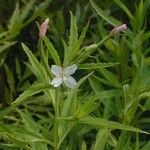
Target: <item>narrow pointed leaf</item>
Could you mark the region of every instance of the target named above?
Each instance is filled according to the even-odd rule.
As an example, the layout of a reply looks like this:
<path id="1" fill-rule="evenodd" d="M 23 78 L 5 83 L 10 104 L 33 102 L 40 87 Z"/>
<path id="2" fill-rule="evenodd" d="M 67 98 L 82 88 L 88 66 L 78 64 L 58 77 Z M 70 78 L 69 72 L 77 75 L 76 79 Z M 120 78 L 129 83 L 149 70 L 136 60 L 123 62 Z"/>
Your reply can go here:
<path id="1" fill-rule="evenodd" d="M 100 128 L 98 129 L 105 127 L 113 129 L 117 129 L 129 131 L 142 133 L 146 134 L 150 134 L 149 133 L 141 130 L 137 128 L 135 128 L 131 126 L 125 125 L 117 122 L 109 121 L 105 119 L 90 117 L 83 117 L 85 118 L 80 118 L 78 121 L 78 123 L 91 125 L 92 126 L 96 128 Z"/>
<path id="2" fill-rule="evenodd" d="M 86 64 L 81 64 L 79 65 L 79 69 L 95 69 L 102 68 L 109 67 L 119 64 L 117 63 L 84 63 Z"/>
<path id="3" fill-rule="evenodd" d="M 133 16 L 127 7 L 119 0 L 114 0 L 114 3 L 115 1 L 117 5 L 121 8 L 123 9 L 121 10 L 125 10 L 124 11 L 132 21 L 133 17 Z"/>
<path id="4" fill-rule="evenodd" d="M 44 41 L 47 47 L 48 51 L 52 57 L 56 65 L 57 64 L 59 67 L 61 64 L 61 62 L 58 54 L 56 50 L 52 44 L 47 37 L 44 37 Z"/>
<path id="5" fill-rule="evenodd" d="M 98 14 L 99 15 L 106 21 L 113 26 L 115 26 L 121 23 L 116 19 L 106 14 L 105 13 L 102 9 L 97 6 L 92 0 L 90 0 L 90 2 L 91 4 Z"/>
<path id="6" fill-rule="evenodd" d="M 24 100 L 32 96 L 45 90 L 46 89 L 52 88 L 53 87 L 49 84 L 41 83 L 36 83 L 38 84 L 34 84 L 22 93 L 12 104 L 16 104 L 15 105 L 17 104 L 18 105 L 24 102 Z"/>

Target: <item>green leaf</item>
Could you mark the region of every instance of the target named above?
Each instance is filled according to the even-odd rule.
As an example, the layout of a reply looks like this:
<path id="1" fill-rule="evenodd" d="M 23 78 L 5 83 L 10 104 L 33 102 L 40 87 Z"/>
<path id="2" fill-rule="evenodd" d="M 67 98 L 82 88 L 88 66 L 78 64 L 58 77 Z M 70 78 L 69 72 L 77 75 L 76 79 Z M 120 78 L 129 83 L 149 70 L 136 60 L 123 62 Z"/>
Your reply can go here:
<path id="1" fill-rule="evenodd" d="M 70 93 L 69 91 L 67 98 L 64 102 L 62 109 L 61 116 L 63 117 L 67 116 L 69 109 L 71 105 L 71 103 L 75 94 L 75 91 L 73 90 L 72 89 Z"/>
<path id="2" fill-rule="evenodd" d="M 87 147 L 85 142 L 83 141 L 82 143 L 81 150 L 87 150 Z"/>
<path id="3" fill-rule="evenodd" d="M 96 44 L 91 44 L 91 45 L 83 47 L 78 53 L 77 57 L 76 58 L 73 62 L 73 63 L 78 64 L 82 63 L 85 59 L 87 59 L 90 55 L 91 54 L 97 49 L 95 48 L 98 48 Z"/>
<path id="4" fill-rule="evenodd" d="M 6 35 L 7 35 L 8 32 L 7 31 L 5 32 L 0 33 L 0 39 L 4 37 Z M 1 42 L 1 41 L 0 40 L 0 42 Z"/>
<path id="5" fill-rule="evenodd" d="M 84 27 L 80 36 L 78 40 L 78 42 L 77 47 L 78 45 L 77 49 L 78 51 L 80 47 L 83 42 L 84 38 L 85 38 L 86 34 L 89 24 L 89 23 L 85 26 L 87 27 Z"/>
<path id="6" fill-rule="evenodd" d="M 7 150 L 8 149 L 9 150 L 13 150 L 19 147 L 20 146 L 18 146 L 15 144 L 5 144 L 1 143 L 0 148 L 0 149 Z"/>
<path id="7" fill-rule="evenodd" d="M 40 142 L 47 143 L 51 145 L 52 145 L 54 144 L 50 141 L 44 138 L 40 133 L 36 133 L 36 132 L 29 130 L 31 129 L 26 129 L 18 125 L 19 126 L 13 125 L 2 125 L 4 130 L 7 132 L 5 132 L 6 134 L 4 135 L 8 137 L 12 140 L 10 141 L 21 142 L 22 144 L 25 143 L 29 143 Z"/>
<path id="8" fill-rule="evenodd" d="M 13 106 L 13 104 L 18 105 L 24 102 L 24 100 L 25 100 L 30 97 L 45 90 L 46 89 L 52 88 L 53 87 L 49 84 L 41 83 L 36 83 L 38 84 L 34 84 L 22 93 L 12 104 Z"/>
<path id="9" fill-rule="evenodd" d="M 69 43 L 69 50 L 68 50 L 71 54 L 70 55 L 74 53 L 74 49 L 75 51 L 76 49 L 78 38 L 78 28 L 76 23 L 76 19 L 74 15 L 71 13 L 71 17 L 70 28 Z"/>
<path id="10" fill-rule="evenodd" d="M 10 101 L 14 100 L 13 99 L 13 93 L 15 89 L 15 82 L 12 71 L 9 69 L 7 65 L 4 65 L 6 73 L 7 81 L 9 87 L 10 93 Z"/>
<path id="11" fill-rule="evenodd" d="M 99 47 L 103 44 L 110 38 L 110 33 L 109 35 L 104 37 L 101 41 L 95 44 L 92 44 L 88 46 L 83 47 L 78 53 L 77 57 L 76 58 L 73 62 L 73 63 L 78 64 L 79 64 L 85 60 Z"/>
<path id="12" fill-rule="evenodd" d="M 35 8 L 33 13 L 31 17 L 24 23 L 24 27 L 25 26 L 31 22 L 39 16 L 43 14 L 44 10 L 46 10 L 47 9 L 49 5 L 52 0 L 46 0 L 41 3 L 39 4 L 41 5 L 39 5 Z"/>
<path id="13" fill-rule="evenodd" d="M 48 60 L 49 62 L 48 58 L 48 54 L 49 56 L 48 51 L 45 51 L 43 45 L 43 41 L 42 43 L 43 39 L 39 39 L 39 43 L 37 44 L 39 44 L 38 48 L 39 50 L 39 54 L 41 58 L 41 63 L 45 69 L 48 76 L 52 78 L 53 76 L 53 75 L 50 70 L 49 64 Z"/>
<path id="14" fill-rule="evenodd" d="M 23 122 L 25 128 L 28 129 L 35 131 L 33 132 L 38 132 L 40 131 L 39 127 L 40 129 L 40 124 L 37 124 L 33 119 L 31 115 L 31 113 L 30 115 L 28 111 L 26 111 L 24 112 L 18 109 L 17 110 L 17 111 L 21 117 L 21 121 Z"/>
<path id="15" fill-rule="evenodd" d="M 22 22 L 25 18 L 26 20 L 26 18 L 32 9 L 34 5 L 35 1 L 36 0 L 30 0 L 30 2 L 27 2 L 26 6 L 25 7 L 21 13 L 20 16 L 19 20 Z"/>
<path id="16" fill-rule="evenodd" d="M 101 68 L 110 67 L 118 64 L 120 63 L 87 63 L 83 64 L 79 64 L 79 69 L 96 69 Z"/>
<path id="17" fill-rule="evenodd" d="M 118 88 L 121 88 L 122 86 L 119 82 L 116 75 L 115 75 L 106 69 L 104 68 L 100 68 L 98 71 L 103 74 L 104 77 L 110 82 L 112 86 L 114 86 Z"/>
<path id="18" fill-rule="evenodd" d="M 145 145 L 140 149 L 142 150 L 148 150 L 150 146 L 150 141 L 147 141 Z"/>
<path id="19" fill-rule="evenodd" d="M 84 77 L 79 80 L 76 88 L 77 89 L 81 86 L 83 82 L 89 78 L 94 72 L 92 72 L 90 73 Z"/>
<path id="20" fill-rule="evenodd" d="M 114 0 L 114 3 L 115 1 L 117 5 L 121 8 L 123 9 L 121 10 L 125 10 L 124 11 L 128 16 L 131 20 L 133 20 L 133 16 L 127 7 L 119 0 Z"/>
<path id="21" fill-rule="evenodd" d="M 122 131 L 120 136 L 119 137 L 117 144 L 114 149 L 115 150 L 119 150 L 123 148 L 124 150 L 128 150 L 129 146 L 130 142 L 129 144 L 131 137 L 132 136 L 127 133 L 128 132 Z"/>
<path id="22" fill-rule="evenodd" d="M 138 99 L 150 98 L 148 97 L 150 97 L 150 92 L 148 91 L 149 92 L 144 92 L 139 95 Z"/>
<path id="23" fill-rule="evenodd" d="M 12 28 L 15 28 L 13 27 L 17 24 L 15 23 L 18 22 L 20 14 L 19 9 L 19 5 L 20 4 L 16 3 L 14 12 L 13 13 L 13 14 L 10 19 L 9 22 L 8 27 L 10 31 Z"/>
<path id="24" fill-rule="evenodd" d="M 140 150 L 139 140 L 139 136 L 137 132 L 136 137 L 135 150 Z"/>
<path id="25" fill-rule="evenodd" d="M 44 41 L 47 47 L 48 51 L 52 57 L 56 65 L 60 66 L 61 64 L 61 62 L 58 54 L 56 50 L 52 44 L 47 37 L 44 37 Z"/>
<path id="26" fill-rule="evenodd" d="M 129 131 L 142 133 L 146 134 L 150 134 L 149 133 L 141 130 L 137 128 L 135 128 L 131 126 L 125 125 L 117 122 L 111 121 L 109 121 L 105 119 L 90 117 L 83 117 L 85 118 L 80 118 L 77 122 L 81 124 L 87 124 L 99 129 L 101 128 L 108 127 L 106 128 L 117 129 Z"/>
<path id="27" fill-rule="evenodd" d="M 2 53 L 6 50 L 11 46 L 15 44 L 17 42 L 5 42 L 4 44 L 0 46 L 0 53 Z"/>
<path id="28" fill-rule="evenodd" d="M 15 65 L 17 77 L 20 81 L 21 80 L 21 76 L 22 72 L 21 65 L 18 58 L 16 58 L 15 61 L 16 67 Z"/>
<path id="29" fill-rule="evenodd" d="M 110 133 L 108 132 L 111 132 L 107 129 L 101 129 L 103 130 L 99 130 L 96 137 L 96 140 L 93 150 L 99 150 L 97 149 L 101 150 L 105 150 L 105 146 L 108 140 Z"/>
<path id="30" fill-rule="evenodd" d="M 89 83 L 92 89 L 95 93 L 97 93 L 102 89 L 102 85 L 100 81 L 93 75 L 93 76 L 88 79 L 89 81 Z"/>
<path id="31" fill-rule="evenodd" d="M 70 29 L 70 33 L 69 38 L 68 48 L 66 49 L 65 50 L 64 66 L 67 66 L 71 61 L 75 55 L 79 48 L 79 44 L 81 43 L 78 43 L 78 28 L 76 23 L 76 19 L 74 15 L 71 13 Z"/>
<path id="32" fill-rule="evenodd" d="M 25 46 L 22 42 L 23 51 L 24 50 L 28 57 L 31 64 L 32 65 L 27 64 L 27 65 L 31 70 L 37 77 L 38 78 L 44 81 L 48 81 L 49 79 L 48 75 L 47 75 L 45 70 L 43 66 L 42 66 L 34 55 L 28 48 L 29 47 Z"/>
<path id="33" fill-rule="evenodd" d="M 121 24 L 118 20 L 112 17 L 107 14 L 100 8 L 91 0 L 90 1 L 90 2 L 92 6 L 96 11 L 98 14 L 99 15 L 106 21 L 113 26 L 118 26 L 116 25 Z"/>
<path id="34" fill-rule="evenodd" d="M 11 71 L 8 67 L 9 66 L 5 65 L 5 69 L 7 77 L 7 80 L 10 90 L 13 91 L 15 87 L 15 82 L 13 77 L 13 73 Z"/>
<path id="35" fill-rule="evenodd" d="M 0 119 L 4 118 L 3 117 L 14 109 L 15 109 L 16 106 L 20 105 L 28 98 L 32 96 L 41 92 L 45 92 L 45 90 L 48 90 L 54 88 L 49 84 L 41 83 L 37 83 L 35 84 L 34 84 L 27 89 L 21 94 L 19 96 L 10 106 L 5 109 L 1 111 L 0 115 Z"/>
<path id="36" fill-rule="evenodd" d="M 96 108 L 99 106 L 99 102 L 103 99 L 109 98 L 109 99 L 116 96 L 116 90 L 108 90 L 104 91 L 101 91 L 94 95 L 86 96 L 85 100 L 84 98 L 81 100 L 85 102 L 82 104 L 81 103 L 80 109 L 76 115 L 77 118 L 80 118 L 89 114 Z M 117 91 L 118 93 L 120 92 L 118 91 Z"/>

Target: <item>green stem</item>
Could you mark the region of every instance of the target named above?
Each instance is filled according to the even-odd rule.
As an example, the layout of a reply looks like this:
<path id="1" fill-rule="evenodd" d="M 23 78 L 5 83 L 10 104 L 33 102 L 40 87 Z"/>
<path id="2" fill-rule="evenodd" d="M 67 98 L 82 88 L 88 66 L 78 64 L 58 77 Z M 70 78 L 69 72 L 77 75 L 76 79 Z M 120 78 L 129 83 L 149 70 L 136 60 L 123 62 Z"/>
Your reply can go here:
<path id="1" fill-rule="evenodd" d="M 97 47 L 99 47 L 108 40 L 111 36 L 110 34 L 108 35 L 95 45 L 97 45 Z"/>
<path id="2" fill-rule="evenodd" d="M 92 44 L 88 46 L 83 47 L 82 49 L 83 51 L 80 55 L 75 61 L 74 63 L 76 64 L 80 64 L 81 63 L 86 59 L 88 58 L 90 54 L 91 54 L 99 47 L 108 40 L 111 36 L 110 34 L 108 35 L 99 42 L 95 44 Z"/>
<path id="3" fill-rule="evenodd" d="M 54 131 L 54 148 L 55 150 L 59 150 L 59 145 L 58 147 L 59 141 L 58 134 L 59 120 L 59 100 L 60 96 L 59 98 L 60 90 L 60 89 L 59 87 L 57 91 L 56 91 L 55 106 L 55 116 Z"/>

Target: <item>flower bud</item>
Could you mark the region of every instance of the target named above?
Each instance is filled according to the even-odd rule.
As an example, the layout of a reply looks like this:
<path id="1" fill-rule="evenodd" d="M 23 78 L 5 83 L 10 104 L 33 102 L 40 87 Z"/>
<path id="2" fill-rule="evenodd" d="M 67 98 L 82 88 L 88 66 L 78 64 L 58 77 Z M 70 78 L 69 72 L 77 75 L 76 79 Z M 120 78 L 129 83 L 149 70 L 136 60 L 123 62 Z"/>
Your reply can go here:
<path id="1" fill-rule="evenodd" d="M 42 38 L 44 37 L 48 28 L 49 19 L 48 18 L 40 25 L 39 32 L 39 37 Z"/>
<path id="2" fill-rule="evenodd" d="M 116 34 L 122 32 L 127 29 L 127 28 L 126 24 L 122 24 L 121 26 L 117 27 L 114 28 L 110 33 L 111 35 Z"/>

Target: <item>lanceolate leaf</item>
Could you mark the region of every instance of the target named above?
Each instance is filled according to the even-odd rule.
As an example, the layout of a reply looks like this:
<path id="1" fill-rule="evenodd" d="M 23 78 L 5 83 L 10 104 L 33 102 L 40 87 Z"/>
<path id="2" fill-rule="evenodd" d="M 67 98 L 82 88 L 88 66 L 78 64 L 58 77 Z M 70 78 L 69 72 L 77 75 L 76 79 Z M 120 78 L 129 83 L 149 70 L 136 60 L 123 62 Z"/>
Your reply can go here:
<path id="1" fill-rule="evenodd" d="M 19 17 L 20 21 L 23 21 L 25 19 L 32 9 L 35 2 L 35 0 L 30 0 L 30 2 L 28 2 L 20 15 L 20 19 Z"/>
<path id="2" fill-rule="evenodd" d="M 52 57 L 56 65 L 57 64 L 59 67 L 61 64 L 61 62 L 58 54 L 56 50 L 52 44 L 47 37 L 44 37 L 44 41 L 47 47 L 48 51 Z"/>
<path id="3" fill-rule="evenodd" d="M 86 34 L 89 24 L 87 24 L 86 27 L 84 27 L 80 36 L 78 40 L 78 48 L 76 49 L 79 49 L 86 35 Z"/>
<path id="4" fill-rule="evenodd" d="M 15 109 L 16 106 L 20 105 L 28 98 L 38 93 L 42 92 L 47 89 L 51 88 L 53 87 L 49 84 L 41 83 L 36 83 L 38 84 L 34 84 L 22 93 L 12 104 L 3 111 L 2 111 L 0 115 L 0 119 L 3 118 L 3 117 L 14 109 Z"/>
<path id="5" fill-rule="evenodd" d="M 68 45 L 67 49 L 65 49 L 64 64 L 65 66 L 69 64 L 72 59 L 75 55 L 77 51 L 79 46 L 78 45 L 78 29 L 77 27 L 76 20 L 75 16 L 71 13 L 70 29 L 70 32 Z"/>
<path id="6" fill-rule="evenodd" d="M 103 130 L 99 130 L 98 134 L 97 132 L 96 140 L 93 150 L 99 150 L 97 149 L 104 150 L 105 150 L 105 146 L 109 137 L 110 133 L 108 132 L 111 132 L 107 129 L 101 129 Z"/>
<path id="7" fill-rule="evenodd" d="M 32 68 L 33 70 L 30 70 L 34 72 L 37 77 L 38 78 L 44 80 L 42 81 L 47 80 L 48 76 L 49 75 L 46 75 L 44 67 L 41 65 L 37 59 L 33 54 L 28 48 L 27 46 L 22 43 L 23 50 L 24 50 L 28 57 L 30 62 L 31 66 L 30 68 L 30 65 L 28 65 L 30 69 Z"/>
<path id="8" fill-rule="evenodd" d="M 9 22 L 10 22 L 8 26 L 9 30 L 11 30 L 19 19 L 20 14 L 19 11 L 19 5 L 20 4 L 16 3 L 15 9 L 12 16 L 11 17 Z"/>
<path id="9" fill-rule="evenodd" d="M 99 15 L 106 21 L 113 26 L 115 26 L 121 23 L 116 19 L 104 13 L 104 11 L 100 8 L 91 0 L 90 1 L 91 4 L 98 14 Z"/>
<path id="10" fill-rule="evenodd" d="M 109 67 L 119 64 L 117 63 L 84 63 L 86 64 L 81 64 L 79 65 L 79 69 L 95 69 L 102 68 Z"/>
<path id="11" fill-rule="evenodd" d="M 1 124 L 2 127 L 1 127 L 4 132 L 5 132 L 5 136 L 10 138 L 13 141 L 17 141 L 23 143 L 29 143 L 40 142 L 47 143 L 51 145 L 52 145 L 54 144 L 50 141 L 44 138 L 40 133 L 36 133 L 36 132 L 29 130 L 31 129 L 26 129 L 20 126 L 12 125 L 5 125 Z"/>
<path id="12" fill-rule="evenodd" d="M 92 72 L 90 73 L 84 77 L 79 80 L 77 86 L 76 90 L 78 88 L 79 88 L 84 81 L 90 77 L 88 76 L 90 76 L 95 72 Z"/>
<path id="13" fill-rule="evenodd" d="M 70 52 L 70 56 L 71 55 L 76 52 L 73 52 L 77 50 L 76 48 L 78 40 L 78 28 L 76 23 L 76 19 L 75 16 L 73 16 L 72 12 L 71 14 L 71 21 L 70 30 L 69 43 L 69 47 L 68 51 Z"/>
<path id="14" fill-rule="evenodd" d="M 22 93 L 12 104 L 16 104 L 15 105 L 17 104 L 18 105 L 22 103 L 23 103 L 23 101 L 27 99 L 29 97 L 41 92 L 45 90 L 46 89 L 52 88 L 53 87 L 49 84 L 41 83 L 36 83 L 38 84 L 34 84 Z"/>
<path id="15" fill-rule="evenodd" d="M 83 104 L 82 103 L 79 111 L 76 116 L 78 117 L 76 118 L 79 118 L 87 115 L 91 113 L 89 112 L 91 112 L 96 108 L 100 105 L 99 104 L 100 100 L 110 98 L 108 99 L 115 97 L 117 92 L 118 92 L 119 95 L 120 91 L 119 90 L 115 91 L 117 90 L 107 90 L 105 91 L 101 91 L 98 93 L 94 95 L 88 96 L 87 95 L 86 99 L 82 99 L 82 101 L 85 101 Z"/>
<path id="16" fill-rule="evenodd" d="M 123 9 L 126 14 L 127 14 L 130 19 L 133 19 L 133 16 L 127 7 L 119 0 L 113 0 L 118 4 L 116 5 L 120 5 L 118 6 Z"/>
<path id="17" fill-rule="evenodd" d="M 7 50 L 7 48 L 8 48 L 16 43 L 17 42 L 8 42 L 4 43 L 4 44 L 0 46 L 0 53 L 5 52 L 3 51 Z"/>
<path id="18" fill-rule="evenodd" d="M 41 14 L 42 14 L 44 10 L 46 10 L 52 0 L 46 0 L 44 1 L 37 6 L 34 11 L 32 16 L 27 20 L 28 21 L 23 24 L 26 25 L 31 22 L 37 17 Z"/>
<path id="19" fill-rule="evenodd" d="M 135 128 L 131 126 L 125 125 L 117 122 L 109 121 L 105 119 L 90 117 L 91 116 L 87 117 L 81 118 L 78 120 L 78 123 L 82 124 L 86 124 L 91 125 L 91 126 L 99 129 L 101 128 L 108 127 L 106 128 L 117 129 L 129 131 L 142 133 L 146 134 L 150 134 L 149 133 L 141 130 L 137 128 Z"/>

